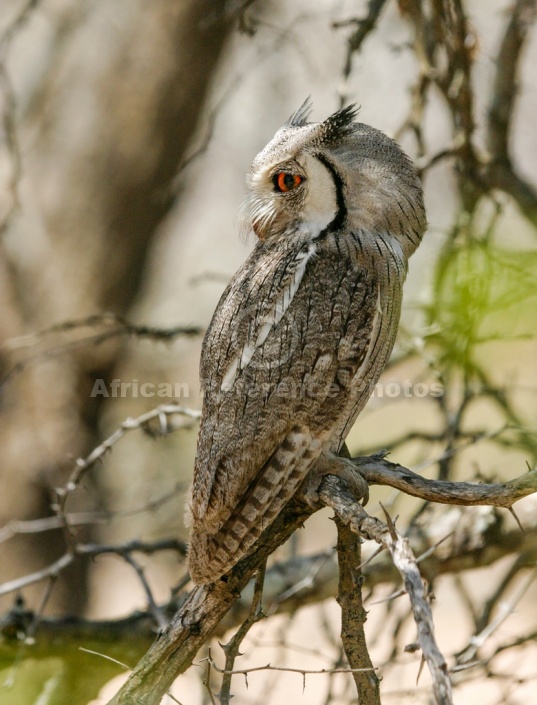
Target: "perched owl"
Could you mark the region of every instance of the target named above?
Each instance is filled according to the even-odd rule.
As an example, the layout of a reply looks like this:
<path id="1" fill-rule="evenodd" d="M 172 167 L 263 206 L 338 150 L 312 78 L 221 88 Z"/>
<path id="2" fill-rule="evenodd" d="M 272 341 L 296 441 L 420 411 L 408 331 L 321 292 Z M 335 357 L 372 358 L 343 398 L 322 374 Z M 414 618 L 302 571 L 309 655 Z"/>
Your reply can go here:
<path id="1" fill-rule="evenodd" d="M 325 472 L 349 471 L 349 461 L 335 457 L 371 393 L 391 353 L 397 330 L 408 259 L 420 243 L 426 224 L 421 185 L 414 166 L 397 144 L 380 131 L 355 121 L 356 111 L 350 106 L 317 123 L 308 122 L 308 102 L 299 109 L 254 160 L 247 178 L 248 197 L 244 210 L 246 222 L 258 238 L 253 251 L 223 293 L 205 337 L 201 356 L 201 381 L 204 397 L 188 520 L 191 525 L 189 568 L 193 582 L 204 584 L 217 580 L 243 557 L 298 489 L 313 492 Z"/>

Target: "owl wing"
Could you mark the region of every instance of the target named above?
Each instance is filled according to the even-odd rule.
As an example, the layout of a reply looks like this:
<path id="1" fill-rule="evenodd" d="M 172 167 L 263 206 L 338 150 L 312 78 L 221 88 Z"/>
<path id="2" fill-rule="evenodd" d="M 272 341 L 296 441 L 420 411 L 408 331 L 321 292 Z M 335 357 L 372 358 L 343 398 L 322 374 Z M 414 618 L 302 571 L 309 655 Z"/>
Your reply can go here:
<path id="1" fill-rule="evenodd" d="M 357 372 L 365 370 L 378 315 L 378 284 L 370 266 L 360 268 L 354 259 L 341 257 L 341 252 L 321 252 L 310 244 L 294 251 L 285 251 L 260 242 L 223 294 L 205 338 L 202 353 L 201 374 L 204 402 L 195 467 L 191 510 L 193 521 L 190 552 L 190 572 L 199 583 L 214 580 L 236 562 L 252 545 L 294 493 L 334 432 L 348 421 L 350 407 L 356 413 L 356 404 L 349 403 Z"/>

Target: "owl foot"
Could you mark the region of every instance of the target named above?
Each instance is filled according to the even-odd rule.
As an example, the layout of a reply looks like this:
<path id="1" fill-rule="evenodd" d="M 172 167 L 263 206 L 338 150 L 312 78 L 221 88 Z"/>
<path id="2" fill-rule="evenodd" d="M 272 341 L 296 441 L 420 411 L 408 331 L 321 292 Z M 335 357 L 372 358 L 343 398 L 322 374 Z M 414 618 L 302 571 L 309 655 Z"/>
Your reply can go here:
<path id="1" fill-rule="evenodd" d="M 344 480 L 349 486 L 352 492 L 358 500 L 362 500 L 363 505 L 367 504 L 369 497 L 369 485 L 353 462 L 349 459 L 329 453 L 325 455 L 322 455 L 314 466 L 309 472 L 298 491 L 298 496 L 302 499 L 311 507 L 315 509 L 319 509 L 319 489 L 324 476 L 329 475 L 334 475 Z"/>

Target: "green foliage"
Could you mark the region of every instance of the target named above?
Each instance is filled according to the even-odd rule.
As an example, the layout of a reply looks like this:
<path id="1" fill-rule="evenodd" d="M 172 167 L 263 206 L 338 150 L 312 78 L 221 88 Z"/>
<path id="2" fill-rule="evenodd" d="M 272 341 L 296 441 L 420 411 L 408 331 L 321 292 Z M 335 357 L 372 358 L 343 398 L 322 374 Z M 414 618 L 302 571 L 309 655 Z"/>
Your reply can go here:
<path id="1" fill-rule="evenodd" d="M 79 634 L 71 636 L 58 634 L 54 638 L 39 634 L 35 644 L 24 644 L 10 640 L 0 644 L 0 705 L 87 705 L 108 681 L 125 671 L 114 659 L 131 666 L 143 655 L 149 644 L 147 639 L 128 640 L 128 644 L 113 640 L 98 641 L 81 638 Z"/>
<path id="2" fill-rule="evenodd" d="M 475 372 L 478 365 L 477 354 L 481 345 L 494 341 L 504 341 L 534 337 L 537 321 L 537 251 L 512 251 L 495 246 L 488 242 L 481 242 L 474 239 L 466 242 L 449 242 L 439 261 L 436 274 L 434 306 L 429 309 L 429 322 L 432 327 L 432 332 L 428 339 L 437 348 L 440 367 L 444 370 L 457 367 L 468 373 Z"/>

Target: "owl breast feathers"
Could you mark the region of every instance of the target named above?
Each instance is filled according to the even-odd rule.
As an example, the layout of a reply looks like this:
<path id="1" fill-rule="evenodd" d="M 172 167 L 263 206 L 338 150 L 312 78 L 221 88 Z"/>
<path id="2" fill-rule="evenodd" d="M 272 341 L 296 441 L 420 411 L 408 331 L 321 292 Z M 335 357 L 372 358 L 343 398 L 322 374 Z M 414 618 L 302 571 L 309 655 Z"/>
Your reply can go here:
<path id="1" fill-rule="evenodd" d="M 189 513 L 191 528 L 189 567 L 193 581 L 206 584 L 219 578 L 252 549 L 256 541 L 323 458 L 338 451 L 357 416 L 365 404 L 390 355 L 397 330 L 407 260 L 421 240 L 426 225 L 421 187 L 414 167 L 396 143 L 377 130 L 354 121 L 355 111 L 348 107 L 320 123 L 308 123 L 308 105 L 303 106 L 255 159 L 248 176 L 249 197 L 244 209 L 244 221 L 258 236 L 256 247 L 224 291 L 204 339 L 201 362 L 201 379 L 204 399 Z"/>

